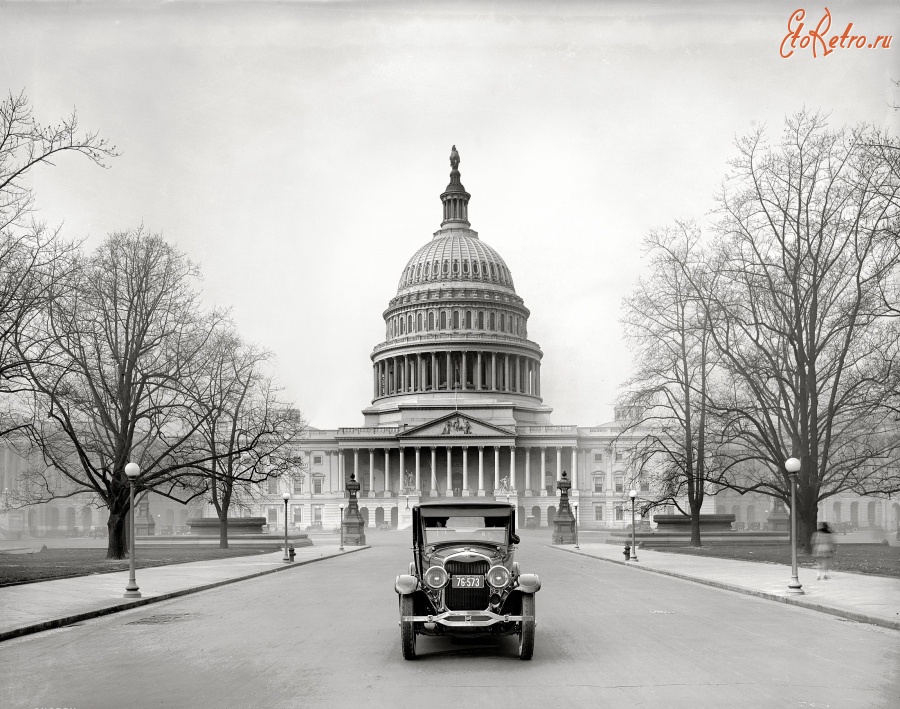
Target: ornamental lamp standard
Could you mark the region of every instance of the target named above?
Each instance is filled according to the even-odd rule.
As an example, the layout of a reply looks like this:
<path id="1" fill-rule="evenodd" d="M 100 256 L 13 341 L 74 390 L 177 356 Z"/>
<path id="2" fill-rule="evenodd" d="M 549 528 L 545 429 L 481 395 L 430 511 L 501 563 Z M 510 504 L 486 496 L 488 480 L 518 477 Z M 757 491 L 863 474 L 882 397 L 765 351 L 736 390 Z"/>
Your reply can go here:
<path id="1" fill-rule="evenodd" d="M 405 494 L 404 496 L 406 500 L 406 507 L 405 507 L 408 511 L 409 507 L 409 494 Z"/>
<path id="2" fill-rule="evenodd" d="M 285 541 L 283 562 L 290 562 L 291 560 L 289 555 L 288 540 L 288 502 L 291 496 L 289 492 L 284 492 L 282 496 L 284 500 L 285 510 L 285 522 L 284 526 L 285 532 Z"/>
<path id="3" fill-rule="evenodd" d="M 129 580 L 123 597 L 130 598 L 140 598 L 141 594 L 135 578 L 135 549 L 136 545 L 135 530 L 134 487 L 135 480 L 140 474 L 140 468 L 138 464 L 131 462 L 125 465 L 124 471 L 129 480 L 130 488 L 130 569 Z"/>
<path id="4" fill-rule="evenodd" d="M 637 562 L 638 560 L 636 553 L 636 540 L 635 529 L 635 501 L 637 494 L 636 490 L 630 489 L 629 496 L 631 500 L 632 512 L 632 543 L 631 556 L 630 560 Z"/>
<path id="5" fill-rule="evenodd" d="M 574 506 L 575 514 L 575 526 L 574 530 L 575 534 L 575 549 L 580 549 L 578 542 L 578 506 L 577 502 Z"/>
<path id="6" fill-rule="evenodd" d="M 796 487 L 798 479 L 798 474 L 801 467 L 801 461 L 796 458 L 792 457 L 785 461 L 785 470 L 787 471 L 791 485 L 791 540 L 792 562 L 792 577 L 788 587 L 788 593 L 799 594 L 804 594 L 804 592 L 798 578 L 797 551 L 796 540 L 797 535 L 796 528 Z"/>
<path id="7" fill-rule="evenodd" d="M 343 529 L 343 518 L 344 506 L 340 504 L 339 510 L 340 508 L 340 518 L 341 522 L 340 525 L 340 542 L 339 551 L 344 551 L 343 538 L 344 540 Z"/>

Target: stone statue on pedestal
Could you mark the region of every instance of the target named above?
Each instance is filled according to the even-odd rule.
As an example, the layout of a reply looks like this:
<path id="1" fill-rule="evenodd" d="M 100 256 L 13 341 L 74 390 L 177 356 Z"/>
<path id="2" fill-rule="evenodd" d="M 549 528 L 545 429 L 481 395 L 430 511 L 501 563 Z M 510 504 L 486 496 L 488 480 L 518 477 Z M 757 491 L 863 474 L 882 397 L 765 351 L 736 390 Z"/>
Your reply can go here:
<path id="1" fill-rule="evenodd" d="M 560 494 L 560 502 L 559 509 L 553 522 L 554 531 L 553 534 L 553 544 L 575 544 L 575 520 L 569 502 L 569 490 L 571 487 L 571 483 L 568 479 L 565 470 L 557 484 Z"/>
<path id="2" fill-rule="evenodd" d="M 348 505 L 343 517 L 343 541 L 344 545 L 353 546 L 361 546 L 366 544 L 365 531 L 365 522 L 359 510 L 357 497 L 356 495 L 360 488 L 360 484 L 355 480 L 355 474 L 351 473 L 350 480 L 346 486 L 349 496 Z"/>

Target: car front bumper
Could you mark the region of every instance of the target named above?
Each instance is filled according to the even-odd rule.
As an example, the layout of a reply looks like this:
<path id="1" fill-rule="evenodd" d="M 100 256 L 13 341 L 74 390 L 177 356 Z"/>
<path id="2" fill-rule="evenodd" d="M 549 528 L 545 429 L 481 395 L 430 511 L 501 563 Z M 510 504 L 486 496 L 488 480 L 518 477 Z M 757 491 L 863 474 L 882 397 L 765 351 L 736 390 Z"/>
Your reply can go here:
<path id="1" fill-rule="evenodd" d="M 438 614 L 418 616 L 419 615 L 401 616 L 401 622 L 418 622 L 439 624 L 447 628 L 483 628 L 492 626 L 498 623 L 509 622 L 520 622 L 527 619 L 521 615 L 498 614 L 488 610 L 481 611 L 446 611 Z"/>

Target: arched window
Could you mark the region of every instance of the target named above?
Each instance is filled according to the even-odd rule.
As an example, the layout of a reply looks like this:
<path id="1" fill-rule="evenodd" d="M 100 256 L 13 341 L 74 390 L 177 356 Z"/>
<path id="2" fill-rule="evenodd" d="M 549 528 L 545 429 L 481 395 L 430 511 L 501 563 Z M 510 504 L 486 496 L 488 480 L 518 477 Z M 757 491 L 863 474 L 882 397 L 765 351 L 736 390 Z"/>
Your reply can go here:
<path id="1" fill-rule="evenodd" d="M 449 261 L 444 261 L 442 265 L 442 272 L 445 274 L 449 274 L 450 270 L 450 266 Z"/>
<path id="2" fill-rule="evenodd" d="M 505 332 L 506 330 L 506 319 L 505 314 L 500 313 L 500 331 Z"/>
<path id="3" fill-rule="evenodd" d="M 401 335 L 406 333 L 405 332 L 405 322 L 401 317 L 400 322 L 400 326 L 399 331 Z"/>
<path id="4" fill-rule="evenodd" d="M 469 273 L 469 263 L 466 259 L 462 262 L 462 266 L 463 274 L 468 275 Z"/>
<path id="5" fill-rule="evenodd" d="M 491 311 L 490 316 L 490 330 L 493 330 L 492 331 L 496 329 L 496 322 L 495 313 Z"/>
<path id="6" fill-rule="evenodd" d="M 454 310 L 452 314 L 452 329 L 459 329 L 459 311 Z"/>
<path id="7" fill-rule="evenodd" d="M 478 314 L 478 329 L 483 330 L 485 325 L 484 320 L 484 313 L 485 312 L 481 311 Z"/>
<path id="8" fill-rule="evenodd" d="M 406 322 L 407 324 L 406 329 L 408 333 L 413 331 L 412 330 L 412 316 L 407 314 L 407 318 Z"/>
<path id="9" fill-rule="evenodd" d="M 416 319 L 416 331 L 419 332 L 422 330 L 422 313 L 418 313 Z"/>
<path id="10" fill-rule="evenodd" d="M 457 276 L 460 272 L 460 265 L 458 260 L 454 259 L 453 261 L 452 268 L 452 273 Z"/>
<path id="11" fill-rule="evenodd" d="M 477 261 L 473 261 L 472 263 L 472 267 L 473 275 L 477 276 L 478 274 L 479 276 L 479 262 Z"/>
<path id="12" fill-rule="evenodd" d="M 446 311 L 441 311 L 440 316 L 440 329 L 446 329 L 447 325 Z"/>
<path id="13" fill-rule="evenodd" d="M 472 329 L 472 312 L 470 311 L 466 311 L 465 324 L 466 329 Z"/>
<path id="14" fill-rule="evenodd" d="M 433 310 L 428 313 L 428 330 L 435 330 L 435 315 Z"/>

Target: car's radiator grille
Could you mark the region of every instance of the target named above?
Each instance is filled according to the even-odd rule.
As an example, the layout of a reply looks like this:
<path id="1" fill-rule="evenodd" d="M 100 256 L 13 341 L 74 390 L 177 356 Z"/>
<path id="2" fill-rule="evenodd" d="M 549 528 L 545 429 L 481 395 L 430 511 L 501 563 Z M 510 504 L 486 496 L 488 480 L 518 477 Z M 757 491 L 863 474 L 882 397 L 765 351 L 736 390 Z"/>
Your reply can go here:
<path id="1" fill-rule="evenodd" d="M 482 588 L 452 588 L 452 580 L 445 590 L 445 604 L 449 610 L 483 610 L 488 607 L 490 591 L 485 583 Z M 490 570 L 488 561 L 463 562 L 451 560 L 445 563 L 445 569 L 450 576 L 459 575 L 485 575 Z"/>

